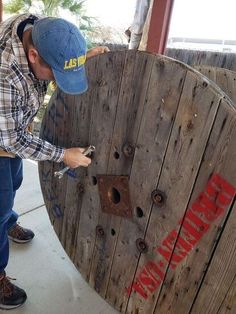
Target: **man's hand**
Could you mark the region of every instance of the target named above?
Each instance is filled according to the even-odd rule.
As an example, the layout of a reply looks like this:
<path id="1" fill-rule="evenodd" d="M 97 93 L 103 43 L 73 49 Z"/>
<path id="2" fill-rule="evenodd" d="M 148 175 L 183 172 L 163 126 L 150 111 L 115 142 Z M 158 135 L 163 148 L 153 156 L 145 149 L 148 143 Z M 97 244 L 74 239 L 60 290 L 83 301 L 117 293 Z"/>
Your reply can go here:
<path id="1" fill-rule="evenodd" d="M 106 46 L 99 46 L 92 48 L 87 51 L 86 58 L 88 59 L 94 56 L 105 53 L 110 51 L 108 47 Z"/>
<path id="2" fill-rule="evenodd" d="M 65 150 L 65 154 L 63 160 L 65 164 L 71 168 L 76 168 L 80 166 L 87 167 L 91 163 L 91 159 L 83 155 L 84 148 L 69 148 Z"/>

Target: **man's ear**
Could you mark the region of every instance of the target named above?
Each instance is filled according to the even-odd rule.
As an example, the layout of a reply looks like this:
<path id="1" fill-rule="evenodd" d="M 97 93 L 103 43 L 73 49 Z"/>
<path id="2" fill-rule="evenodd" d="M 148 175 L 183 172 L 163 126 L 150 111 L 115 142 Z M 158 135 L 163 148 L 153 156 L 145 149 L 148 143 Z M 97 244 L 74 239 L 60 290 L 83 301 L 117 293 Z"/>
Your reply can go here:
<path id="1" fill-rule="evenodd" d="M 30 62 L 30 63 L 34 64 L 39 57 L 39 55 L 36 49 L 32 47 L 30 49 L 29 47 L 28 54 L 28 58 Z"/>

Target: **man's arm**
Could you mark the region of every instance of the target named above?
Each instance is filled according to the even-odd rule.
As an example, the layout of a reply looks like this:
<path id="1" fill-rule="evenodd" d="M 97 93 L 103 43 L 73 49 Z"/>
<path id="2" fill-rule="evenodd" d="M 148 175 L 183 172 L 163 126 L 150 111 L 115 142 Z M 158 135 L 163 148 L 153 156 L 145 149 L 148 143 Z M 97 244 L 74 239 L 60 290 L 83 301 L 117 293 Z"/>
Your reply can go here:
<path id="1" fill-rule="evenodd" d="M 57 147 L 35 136 L 27 130 L 28 125 L 30 121 L 31 107 L 27 108 L 27 100 L 23 98 L 18 89 L 16 89 L 15 85 L 10 83 L 5 79 L 1 79 L 0 82 L 0 147 L 6 151 L 17 155 L 22 158 L 28 158 L 36 160 L 51 160 L 59 162 L 63 160 L 65 148 Z M 29 114 L 29 116 L 25 115 Z"/>
<path id="2" fill-rule="evenodd" d="M 17 129 L 16 122 L 13 118 L 7 117 L 1 114 L 0 115 L 0 147 L 6 151 L 10 153 L 14 154 L 22 158 L 27 158 L 35 160 L 51 160 L 57 162 L 63 161 L 65 149 L 60 147 L 55 146 L 46 141 L 41 139 L 30 133 L 26 130 Z"/>
<path id="3" fill-rule="evenodd" d="M 7 152 L 14 154 L 25 159 L 27 158 L 40 161 L 49 160 L 56 162 L 64 161 L 65 164 L 72 168 L 75 168 L 79 166 L 87 166 L 91 163 L 91 159 L 83 155 L 82 153 L 85 149 L 76 147 L 67 149 L 53 145 L 46 141 L 41 139 L 29 132 L 27 126 L 21 104 L 19 103 L 19 92 L 11 85 L 6 82 L 0 82 L 0 147 Z"/>

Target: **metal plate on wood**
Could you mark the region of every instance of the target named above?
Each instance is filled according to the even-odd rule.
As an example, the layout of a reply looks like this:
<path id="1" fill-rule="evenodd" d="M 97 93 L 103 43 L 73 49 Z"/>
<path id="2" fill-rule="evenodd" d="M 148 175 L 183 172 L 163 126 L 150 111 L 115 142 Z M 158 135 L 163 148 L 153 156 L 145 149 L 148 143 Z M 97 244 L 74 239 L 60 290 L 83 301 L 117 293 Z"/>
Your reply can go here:
<path id="1" fill-rule="evenodd" d="M 39 166 L 40 181 L 45 202 L 52 225 L 66 252 L 83 277 L 101 296 L 122 313 L 175 313 L 188 314 L 193 308 L 193 313 L 219 313 L 221 305 L 226 309 L 229 292 L 234 290 L 235 266 L 235 242 L 233 236 L 236 216 L 232 213 L 236 183 L 236 110 L 234 105 L 214 83 L 197 71 L 175 60 L 162 56 L 136 51 L 121 51 L 104 54 L 90 59 L 86 65 L 89 83 L 88 92 L 78 96 L 69 96 L 58 90 L 52 96 L 42 124 L 41 137 L 57 145 L 65 147 L 85 147 L 90 144 L 96 146 L 96 153 L 89 168 L 80 167 L 67 172 L 61 180 L 54 177 L 53 172 L 65 167 L 63 163 L 58 164 L 50 161 L 41 162 Z M 116 210 L 122 199 L 120 177 L 125 177 L 126 183 L 122 188 L 129 191 L 132 217 L 122 216 L 122 209 Z M 103 212 L 102 207 L 105 202 L 114 204 L 113 212 Z M 101 174 L 108 181 L 106 189 L 98 179 Z M 100 202 L 105 194 L 105 201 Z"/>
<path id="2" fill-rule="evenodd" d="M 129 186 L 129 180 L 128 176 L 118 176 L 98 175 L 97 178 L 101 205 L 102 211 L 109 214 L 113 214 L 118 216 L 130 218 L 132 217 L 132 208 L 130 199 Z"/>

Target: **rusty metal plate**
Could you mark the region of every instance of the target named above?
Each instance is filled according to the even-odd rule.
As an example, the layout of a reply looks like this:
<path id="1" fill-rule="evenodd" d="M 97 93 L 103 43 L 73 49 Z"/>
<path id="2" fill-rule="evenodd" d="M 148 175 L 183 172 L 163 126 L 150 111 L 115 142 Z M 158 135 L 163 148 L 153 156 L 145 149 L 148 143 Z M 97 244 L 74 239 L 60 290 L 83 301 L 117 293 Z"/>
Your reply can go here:
<path id="1" fill-rule="evenodd" d="M 97 178 L 100 198 L 101 208 L 103 212 L 123 217 L 130 218 L 133 216 L 129 190 L 129 177 L 127 176 L 102 175 L 98 175 Z"/>

